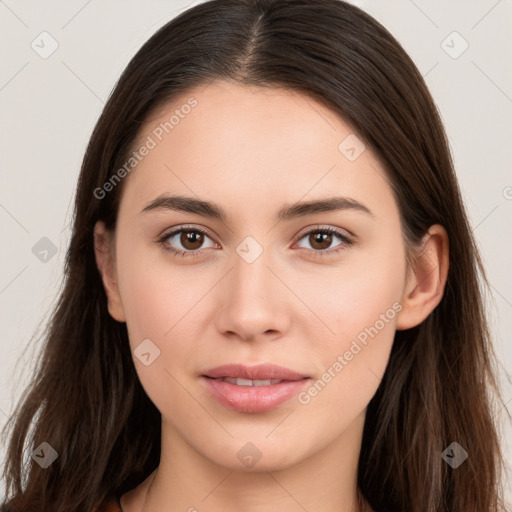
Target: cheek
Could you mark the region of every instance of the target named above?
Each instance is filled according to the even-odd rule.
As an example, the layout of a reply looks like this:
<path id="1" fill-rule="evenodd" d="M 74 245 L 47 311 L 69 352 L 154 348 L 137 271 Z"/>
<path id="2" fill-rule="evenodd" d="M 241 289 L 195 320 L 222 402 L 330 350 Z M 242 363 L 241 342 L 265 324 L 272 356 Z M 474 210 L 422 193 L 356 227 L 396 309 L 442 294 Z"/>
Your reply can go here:
<path id="1" fill-rule="evenodd" d="M 405 254 L 397 241 L 396 245 L 384 245 L 371 251 L 354 252 L 346 262 L 327 273 L 317 272 L 316 279 L 310 279 L 300 286 L 298 293 L 317 315 L 311 325 L 321 326 L 322 336 L 308 336 L 316 345 L 310 349 L 317 356 L 318 384 L 304 396 L 304 402 L 315 401 L 317 407 L 332 407 L 334 403 L 341 403 L 348 407 L 354 407 L 353 412 L 365 407 L 377 389 L 388 362 L 394 338 L 397 316 L 402 307 L 400 303 L 404 284 L 405 264 Z M 316 319 L 321 318 L 323 326 Z"/>
<path id="2" fill-rule="evenodd" d="M 166 255 L 147 248 L 133 249 L 134 244 L 120 238 L 118 244 L 118 275 L 119 289 L 126 318 L 127 330 L 134 363 L 140 379 L 148 394 L 158 402 L 158 397 L 161 392 L 163 382 L 175 383 L 169 375 L 190 367 L 197 356 L 192 348 L 198 344 L 190 343 L 198 337 L 195 319 L 204 314 L 203 308 L 207 301 L 205 296 L 217 278 L 207 273 L 201 278 L 192 266 L 180 269 L 170 263 Z M 154 351 L 158 355 L 150 365 L 145 366 L 137 356 L 141 351 L 145 346 L 150 352 Z"/>
<path id="3" fill-rule="evenodd" d="M 172 288 L 172 282 L 164 282 L 150 269 L 146 269 L 141 265 L 131 265 L 128 259 L 125 267 L 125 271 L 119 270 L 119 283 L 122 302 L 126 317 L 127 326 L 130 336 L 130 342 L 133 349 L 142 339 L 149 338 L 155 341 L 160 346 L 159 340 L 163 339 L 164 334 L 173 326 L 173 313 L 174 309 L 169 292 Z"/>
<path id="4" fill-rule="evenodd" d="M 190 402 L 190 397 L 182 388 L 183 379 L 177 370 L 186 367 L 193 354 L 190 341 L 192 334 L 184 332 L 187 328 L 189 317 L 187 313 L 198 301 L 204 290 L 194 289 L 193 285 L 188 286 L 176 271 L 171 271 L 170 266 L 152 261 L 150 253 L 142 250 L 123 251 L 123 245 L 119 242 L 118 278 L 121 297 L 126 317 L 126 322 L 132 356 L 140 382 L 150 399 L 160 411 L 168 411 L 180 407 L 183 411 Z"/>
<path id="5" fill-rule="evenodd" d="M 300 280 L 295 278 L 297 293 L 324 324 L 324 338 L 318 340 L 322 346 L 342 348 L 346 341 L 355 337 L 367 327 L 377 324 L 379 331 L 393 330 L 396 314 L 396 303 L 401 300 L 404 285 L 405 267 L 405 256 L 401 248 L 380 247 L 370 250 L 355 251 L 334 267 L 327 269 L 317 268 L 308 275 L 304 274 Z M 387 313 L 384 326 L 379 319 Z"/>
<path id="6" fill-rule="evenodd" d="M 180 320 L 198 299 L 197 280 L 194 285 L 193 274 L 189 273 L 191 279 L 184 279 L 181 270 L 172 267 L 163 249 L 145 246 L 142 242 L 130 240 L 129 235 L 120 235 L 118 241 L 118 251 L 117 270 L 119 285 L 119 289 L 132 345 L 145 338 L 153 339 L 160 346 L 163 341 L 171 336 L 173 332 L 173 326 L 178 325 Z"/>

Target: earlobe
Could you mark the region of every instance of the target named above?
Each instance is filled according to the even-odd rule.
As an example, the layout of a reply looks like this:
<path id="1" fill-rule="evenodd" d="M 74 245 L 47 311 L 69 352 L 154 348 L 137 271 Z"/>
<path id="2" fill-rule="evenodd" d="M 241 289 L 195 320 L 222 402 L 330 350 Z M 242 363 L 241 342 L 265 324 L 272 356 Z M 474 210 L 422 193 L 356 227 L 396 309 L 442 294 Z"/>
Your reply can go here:
<path id="1" fill-rule="evenodd" d="M 449 263 L 449 242 L 447 233 L 442 225 L 432 225 L 422 241 L 421 250 L 415 258 L 413 265 L 409 270 L 409 274 L 406 283 L 401 303 L 403 308 L 397 318 L 396 330 L 404 330 L 417 326 L 426 319 L 431 312 L 435 309 L 442 299 L 447 278 Z"/>
<path id="2" fill-rule="evenodd" d="M 111 316 L 119 322 L 126 322 L 125 317 L 119 292 L 115 270 L 115 263 L 114 250 L 112 238 L 112 233 L 108 231 L 102 221 L 98 221 L 94 228 L 94 247 L 96 263 L 101 276 L 108 302 L 108 309 Z"/>

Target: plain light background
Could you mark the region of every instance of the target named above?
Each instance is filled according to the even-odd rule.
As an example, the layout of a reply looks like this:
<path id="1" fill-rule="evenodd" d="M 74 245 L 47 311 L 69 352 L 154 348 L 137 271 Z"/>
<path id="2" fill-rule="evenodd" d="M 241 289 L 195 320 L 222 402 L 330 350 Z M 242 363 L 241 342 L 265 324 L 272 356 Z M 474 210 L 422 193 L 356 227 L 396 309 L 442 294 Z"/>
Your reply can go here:
<path id="1" fill-rule="evenodd" d="M 0 429 L 22 395 L 34 365 L 34 346 L 22 353 L 34 332 L 47 321 L 59 289 L 68 240 L 76 181 L 88 139 L 105 102 L 121 72 L 141 45 L 161 26 L 189 6 L 201 3 L 176 0 L 94 0 L 38 1 L 0 0 L 1 65 L 0 70 L 0 223 L 2 237 L 0 275 Z M 501 370 L 502 391 L 508 410 L 512 412 L 512 385 L 505 372 L 512 373 L 512 348 L 510 342 L 512 319 L 511 229 L 512 221 L 512 136 L 512 0 L 435 0 L 353 1 L 382 23 L 400 42 L 419 68 L 438 106 L 447 131 L 462 192 L 492 286 L 493 298 L 489 312 L 495 347 Z M 502 420 L 504 455 L 509 461 L 512 454 L 512 428 L 504 407 L 496 416 Z M 511 471 L 506 475 L 507 501 L 512 502 Z M 39 55 L 53 46 L 59 45 L 51 55 Z M 5 457 L 5 446 L 0 445 L 0 458 Z M 40 247 L 49 249 L 45 260 Z M 0 497 L 6 492 L 0 482 Z"/>

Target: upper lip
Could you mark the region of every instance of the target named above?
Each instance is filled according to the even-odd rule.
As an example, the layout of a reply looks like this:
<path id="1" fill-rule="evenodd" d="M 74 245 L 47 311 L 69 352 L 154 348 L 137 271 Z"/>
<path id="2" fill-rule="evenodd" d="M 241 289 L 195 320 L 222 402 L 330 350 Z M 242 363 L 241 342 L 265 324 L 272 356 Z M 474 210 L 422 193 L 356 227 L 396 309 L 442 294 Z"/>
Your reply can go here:
<path id="1" fill-rule="evenodd" d="M 294 381 L 308 377 L 284 367 L 279 366 L 272 364 L 262 364 L 250 366 L 239 364 L 225 364 L 206 371 L 203 375 L 212 378 L 221 378 L 225 377 L 246 379 L 255 380 L 261 380 L 276 379 Z"/>

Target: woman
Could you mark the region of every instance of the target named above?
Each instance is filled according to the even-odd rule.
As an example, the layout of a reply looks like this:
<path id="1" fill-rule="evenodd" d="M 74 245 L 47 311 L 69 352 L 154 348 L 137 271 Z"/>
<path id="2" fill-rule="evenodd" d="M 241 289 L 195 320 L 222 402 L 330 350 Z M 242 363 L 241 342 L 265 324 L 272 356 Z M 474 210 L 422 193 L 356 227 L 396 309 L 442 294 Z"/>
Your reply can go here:
<path id="1" fill-rule="evenodd" d="M 213 0 L 186 11 L 163 27 L 140 49 L 121 76 L 92 134 L 77 187 L 73 232 L 66 260 L 66 282 L 51 322 L 39 369 L 13 422 L 5 473 L 10 497 L 6 510 L 158 512 L 162 511 L 389 511 L 484 512 L 504 510 L 498 481 L 502 462 L 489 390 L 499 398 L 480 282 L 485 276 L 462 203 L 444 131 L 434 103 L 417 68 L 389 32 L 362 10 L 338 0 Z M 24 463 L 22 449 L 36 413 L 31 465 Z"/>

